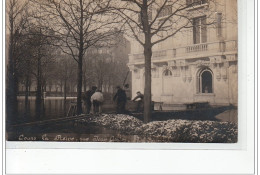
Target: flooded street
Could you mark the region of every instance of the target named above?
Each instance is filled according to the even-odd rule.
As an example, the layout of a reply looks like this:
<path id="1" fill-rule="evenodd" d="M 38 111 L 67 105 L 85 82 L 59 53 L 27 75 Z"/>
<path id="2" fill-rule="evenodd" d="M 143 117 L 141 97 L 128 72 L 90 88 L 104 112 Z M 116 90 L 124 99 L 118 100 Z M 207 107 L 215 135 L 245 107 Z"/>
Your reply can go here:
<path id="1" fill-rule="evenodd" d="M 76 98 L 67 98 L 66 102 L 63 101 L 65 100 L 61 97 L 53 97 L 45 98 L 43 101 L 43 111 L 42 116 L 36 116 L 35 113 L 36 111 L 35 106 L 36 106 L 34 97 L 29 97 L 28 107 L 28 111 L 26 111 L 24 97 L 20 97 L 19 99 L 18 97 L 18 122 L 20 123 L 36 121 L 43 120 L 58 118 L 66 116 L 69 108 L 72 101 L 75 101 Z"/>
<path id="2" fill-rule="evenodd" d="M 19 113 L 18 117 L 19 123 L 23 123 L 28 122 L 45 120 L 58 118 L 62 118 L 66 117 L 70 107 L 71 102 L 76 102 L 76 97 L 67 98 L 66 103 L 62 97 L 48 97 L 43 100 L 44 108 L 43 106 L 44 111 L 42 116 L 35 116 L 35 98 L 29 98 L 29 111 L 25 112 L 24 98 L 22 97 L 18 99 L 18 113 Z M 228 121 L 232 122 L 237 123 L 237 109 L 231 109 L 225 108 L 227 109 L 223 109 L 215 111 L 211 110 L 199 111 L 200 110 L 194 111 L 190 110 L 183 113 L 184 110 L 175 110 L 176 116 L 168 117 L 164 115 L 172 111 L 166 111 L 158 112 L 154 118 L 154 120 L 164 120 L 172 118 L 181 119 L 188 119 L 201 120 L 199 119 L 207 120 Z M 116 105 L 111 101 L 105 101 L 102 107 L 103 113 L 115 113 Z M 127 105 L 129 110 L 135 110 L 135 105 L 132 101 L 128 101 Z"/>
<path id="3" fill-rule="evenodd" d="M 83 141 L 106 142 L 155 142 L 167 142 L 167 140 L 161 140 L 157 138 L 147 137 L 142 138 L 141 136 L 123 134 L 116 130 L 105 127 L 87 123 L 80 123 L 73 119 L 69 121 L 56 122 L 45 124 L 12 127 L 8 132 L 7 140 L 12 141 L 64 141 L 79 142 Z M 18 123 L 23 123 L 43 121 L 54 119 L 66 118 L 71 102 L 76 101 L 76 98 L 68 98 L 64 104 L 64 98 L 57 98 L 49 97 L 44 100 L 44 112 L 42 116 L 35 116 L 35 99 L 30 97 L 29 104 L 29 111 L 25 112 L 24 102 L 24 98 L 19 98 L 19 118 Z M 194 120 L 204 120 L 230 122 L 237 123 L 237 109 L 220 108 L 219 110 L 198 110 L 194 111 L 190 110 L 184 111 L 155 111 L 152 115 L 151 121 L 163 121 L 171 119 Z M 103 107 L 103 112 L 113 113 L 115 108 L 114 103 L 105 103 Z M 142 120 L 142 114 L 139 114 L 134 116 Z"/>
<path id="4" fill-rule="evenodd" d="M 76 97 L 68 97 L 65 102 L 63 97 L 48 97 L 43 100 L 43 111 L 42 116 L 36 116 L 35 113 L 36 109 L 35 108 L 35 97 L 29 97 L 29 104 L 28 111 L 25 110 L 25 102 L 24 97 L 20 97 L 19 99 L 18 97 L 18 123 L 22 123 L 29 122 L 45 120 L 59 118 L 63 118 L 67 116 L 70 107 L 72 102 L 76 102 Z M 115 105 L 113 102 L 109 101 L 103 104 L 103 112 L 115 112 Z"/>

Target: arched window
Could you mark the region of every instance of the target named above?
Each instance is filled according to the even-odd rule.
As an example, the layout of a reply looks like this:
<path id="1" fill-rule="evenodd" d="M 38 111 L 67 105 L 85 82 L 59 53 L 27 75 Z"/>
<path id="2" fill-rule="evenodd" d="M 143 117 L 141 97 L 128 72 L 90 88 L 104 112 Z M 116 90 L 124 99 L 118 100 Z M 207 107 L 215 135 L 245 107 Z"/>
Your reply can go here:
<path id="1" fill-rule="evenodd" d="M 171 81 L 172 73 L 169 69 L 166 69 L 163 73 L 163 79 L 162 84 L 163 82 L 162 86 L 163 94 L 171 95 L 173 93 L 172 88 L 174 87 L 172 87 L 173 85 L 173 81 Z"/>
<path id="2" fill-rule="evenodd" d="M 213 79 L 212 72 L 208 69 L 204 69 L 206 70 L 202 70 L 199 77 L 199 92 L 202 93 L 213 93 Z"/>
<path id="3" fill-rule="evenodd" d="M 164 72 L 164 76 L 172 76 L 172 72 L 168 69 L 167 68 Z"/>

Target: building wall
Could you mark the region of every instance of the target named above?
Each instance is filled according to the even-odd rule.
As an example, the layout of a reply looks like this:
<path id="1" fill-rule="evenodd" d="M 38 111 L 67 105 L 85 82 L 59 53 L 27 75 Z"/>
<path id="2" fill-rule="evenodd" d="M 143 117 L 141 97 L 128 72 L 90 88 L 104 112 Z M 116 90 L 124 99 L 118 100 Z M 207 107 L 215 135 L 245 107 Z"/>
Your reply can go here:
<path id="1" fill-rule="evenodd" d="M 212 11 L 204 14 L 208 14 L 206 20 L 210 21 L 213 15 L 221 14 L 221 34 L 216 26 L 207 26 L 207 42 L 194 45 L 193 42 L 193 29 L 186 29 L 176 35 L 153 47 L 152 68 L 152 101 L 163 102 L 167 104 L 179 104 L 195 102 L 209 102 L 216 105 L 227 105 L 232 104 L 237 105 L 238 91 L 237 58 L 237 18 L 236 9 L 237 0 L 218 0 L 217 4 L 210 4 L 208 10 Z M 136 41 L 132 40 L 131 45 L 132 50 L 129 56 L 129 66 L 132 73 L 132 93 L 134 94 L 138 91 L 144 92 L 144 60 L 142 56 L 143 52 L 143 48 Z M 205 93 L 200 91 L 203 85 L 200 85 L 200 74 L 206 69 L 210 71 L 212 76 L 212 93 Z M 165 77 L 163 72 L 166 70 L 170 70 L 172 75 Z M 156 57 L 156 52 L 160 52 L 160 56 Z M 206 78 L 202 81 L 206 82 Z"/>
<path id="2" fill-rule="evenodd" d="M 154 77 L 152 73 L 152 101 L 162 102 L 170 104 L 175 104 L 195 102 L 203 102 L 207 101 L 213 104 L 237 104 L 237 67 L 236 63 L 227 63 L 225 64 L 222 63 L 208 66 L 200 65 L 189 65 L 189 68 L 180 68 L 177 71 L 170 67 L 166 67 L 172 72 L 172 76 L 164 77 L 163 73 L 166 68 L 162 67 L 158 67 L 158 77 Z M 212 75 L 213 93 L 207 93 L 209 94 L 199 92 L 198 83 L 198 77 L 201 70 L 205 69 L 206 68 L 212 71 Z M 132 80 L 133 88 L 132 94 L 134 94 L 139 91 L 144 92 L 144 72 L 142 68 L 140 73 L 133 73 L 134 75 Z"/>
<path id="3" fill-rule="evenodd" d="M 217 76 L 219 73 L 218 67 L 211 66 L 207 68 L 212 69 L 213 75 L 213 94 L 206 94 L 198 93 L 197 84 L 197 75 L 201 69 L 195 66 L 190 67 L 193 74 L 189 77 L 185 76 L 188 70 L 181 70 L 180 76 L 175 75 L 167 77 L 163 76 L 164 68 L 159 68 L 159 78 L 152 78 L 152 99 L 155 101 L 161 101 L 167 103 L 175 103 L 173 104 L 204 101 L 208 101 L 212 103 L 221 104 L 227 104 L 232 103 L 236 104 L 237 98 L 237 74 L 234 69 L 235 65 L 228 68 L 222 67 L 220 71 L 224 72 L 223 70 L 227 70 L 227 77 L 223 76 Z M 144 86 L 144 78 L 138 79 L 133 79 L 134 88 L 132 93 L 139 91 L 143 92 Z M 163 91 L 170 89 L 171 93 Z M 166 90 L 164 86 L 168 86 Z"/>

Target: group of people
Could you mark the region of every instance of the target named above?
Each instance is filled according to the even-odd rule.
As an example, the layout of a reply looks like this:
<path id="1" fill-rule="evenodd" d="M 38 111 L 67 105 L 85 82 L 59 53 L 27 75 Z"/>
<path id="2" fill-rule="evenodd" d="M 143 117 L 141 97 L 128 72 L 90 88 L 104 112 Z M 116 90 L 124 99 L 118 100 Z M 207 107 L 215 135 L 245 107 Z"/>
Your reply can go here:
<path id="1" fill-rule="evenodd" d="M 83 98 L 86 114 L 93 113 L 102 113 L 102 103 L 104 102 L 104 98 L 102 93 L 100 89 L 99 91 L 96 86 L 93 86 L 92 88 L 84 93 Z M 129 112 L 126 108 L 127 100 L 128 100 L 132 99 L 130 98 L 129 85 L 127 84 L 122 87 L 118 86 L 116 87 L 117 91 L 113 98 L 113 101 L 116 102 L 116 112 L 119 114 L 127 113 Z M 133 101 L 137 101 L 137 106 L 136 110 L 137 112 L 141 112 L 143 109 L 143 103 L 144 95 L 140 92 L 138 90 L 137 95 L 133 100 Z"/>
<path id="2" fill-rule="evenodd" d="M 117 86 L 117 91 L 113 99 L 113 101 L 116 101 L 117 105 L 117 110 L 116 108 L 117 113 L 126 113 L 130 112 L 126 110 L 126 106 L 127 100 L 128 100 L 132 99 L 126 94 L 129 94 L 129 86 L 130 85 L 126 84 L 123 89 L 119 86 Z M 133 100 L 133 101 L 137 101 L 137 106 L 136 111 L 139 112 L 143 111 L 143 103 L 144 95 L 140 92 L 138 90 L 137 95 Z"/>

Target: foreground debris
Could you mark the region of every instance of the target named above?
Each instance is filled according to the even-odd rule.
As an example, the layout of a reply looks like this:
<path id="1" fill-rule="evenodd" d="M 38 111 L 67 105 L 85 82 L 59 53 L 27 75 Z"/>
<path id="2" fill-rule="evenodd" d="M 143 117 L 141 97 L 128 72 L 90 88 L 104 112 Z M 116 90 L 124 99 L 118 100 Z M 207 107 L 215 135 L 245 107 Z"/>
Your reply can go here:
<path id="1" fill-rule="evenodd" d="M 93 124 L 106 127 L 112 129 L 116 130 L 123 134 L 130 135 L 137 135 L 143 137 L 150 138 L 151 142 L 154 138 L 156 140 L 160 139 L 168 142 L 178 142 L 217 143 L 233 143 L 237 142 L 237 125 L 233 123 L 229 122 L 207 121 L 183 120 L 177 120 L 155 121 L 145 124 L 140 120 L 132 116 L 121 114 L 101 114 L 103 115 L 89 117 L 89 118 L 79 120 L 76 122 L 84 124 L 84 123 Z"/>

